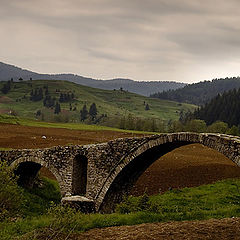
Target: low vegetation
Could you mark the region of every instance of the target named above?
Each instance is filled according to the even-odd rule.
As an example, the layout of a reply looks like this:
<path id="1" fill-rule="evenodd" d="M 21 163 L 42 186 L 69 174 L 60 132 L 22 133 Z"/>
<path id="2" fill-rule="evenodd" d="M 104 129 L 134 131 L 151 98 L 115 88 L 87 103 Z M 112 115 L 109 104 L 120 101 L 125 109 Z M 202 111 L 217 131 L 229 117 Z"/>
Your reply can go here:
<path id="1" fill-rule="evenodd" d="M 207 125 L 204 120 L 196 119 L 190 119 L 186 121 L 179 121 L 181 120 L 170 122 L 168 126 L 168 132 L 185 132 L 210 133 L 216 133 L 232 135 L 239 136 L 240 134 L 240 130 L 239 126 L 232 125 L 234 126 L 230 127 L 227 123 L 221 121 L 217 121 L 211 124 L 212 125 Z"/>
<path id="2" fill-rule="evenodd" d="M 10 168 L 6 164 L 2 163 L 1 168 L 1 185 L 5 184 L 5 188 L 1 188 L 2 201 L 8 202 L 9 198 L 9 190 L 13 194 L 15 199 L 11 198 L 11 208 L 1 204 L 1 212 L 6 212 L 1 215 L 0 230 L 0 239 L 12 239 L 16 237 L 21 237 L 21 239 L 36 239 L 40 236 L 46 234 L 53 238 L 60 234 L 65 234 L 66 237 L 69 233 L 85 231 L 92 228 L 111 226 L 128 225 L 150 222 L 192 220 L 208 219 L 213 218 L 236 217 L 240 217 L 240 180 L 228 180 L 220 181 L 214 184 L 206 185 L 194 188 L 174 189 L 162 194 L 151 196 L 144 195 L 140 197 L 126 197 L 124 201 L 116 207 L 116 212 L 112 214 L 83 214 L 72 209 L 59 205 L 60 198 L 58 186 L 56 182 L 46 179 L 37 181 L 34 188 L 30 191 L 24 190 L 17 186 L 17 180 L 12 173 Z"/>
<path id="3" fill-rule="evenodd" d="M 123 129 L 109 127 L 105 126 L 97 125 L 93 125 L 81 123 L 68 123 L 50 122 L 46 122 L 25 118 L 4 114 L 0 115 L 0 123 L 14 124 L 18 125 L 27 126 L 37 127 L 56 128 L 63 128 L 75 130 L 94 131 L 114 131 L 119 132 L 140 133 L 155 133 L 153 132 L 147 132 L 138 131 Z"/>

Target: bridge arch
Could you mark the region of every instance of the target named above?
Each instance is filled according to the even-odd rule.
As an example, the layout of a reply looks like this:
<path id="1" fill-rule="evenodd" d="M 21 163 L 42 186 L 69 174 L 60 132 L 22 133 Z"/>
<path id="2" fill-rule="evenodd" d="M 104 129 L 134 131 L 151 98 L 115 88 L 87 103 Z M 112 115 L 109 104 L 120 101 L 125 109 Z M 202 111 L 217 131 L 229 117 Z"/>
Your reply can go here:
<path id="1" fill-rule="evenodd" d="M 121 201 L 124 194 L 129 192 L 129 190 L 143 172 L 154 162 L 162 156 L 175 149 L 182 146 L 194 143 L 200 143 L 221 153 L 240 166 L 240 147 L 239 138 L 220 134 L 208 134 L 186 133 L 175 133 L 173 134 L 162 134 L 154 139 L 151 139 L 145 142 L 128 154 L 122 158 L 120 162 L 114 167 L 104 183 L 97 196 L 96 203 L 96 207 L 97 211 L 107 212 L 111 211 L 116 203 Z"/>
<path id="2" fill-rule="evenodd" d="M 33 183 L 33 181 L 41 167 L 45 167 L 46 168 L 53 174 L 57 181 L 59 185 L 61 193 L 61 195 L 64 195 L 65 193 L 64 181 L 63 180 L 57 169 L 51 165 L 47 165 L 46 162 L 38 158 L 32 157 L 21 157 L 12 162 L 10 166 L 15 170 L 16 174 L 20 176 L 19 179 L 21 184 L 25 186 L 31 187 Z"/>

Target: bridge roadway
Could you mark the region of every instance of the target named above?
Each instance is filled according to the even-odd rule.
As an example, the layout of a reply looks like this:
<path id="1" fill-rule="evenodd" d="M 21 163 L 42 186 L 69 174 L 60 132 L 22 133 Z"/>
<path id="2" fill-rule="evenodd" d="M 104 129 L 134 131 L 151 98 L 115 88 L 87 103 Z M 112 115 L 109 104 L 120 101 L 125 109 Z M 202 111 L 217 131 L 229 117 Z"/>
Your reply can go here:
<path id="1" fill-rule="evenodd" d="M 62 202 L 71 204 L 79 208 L 84 211 L 111 212 L 117 202 L 122 200 L 123 195 L 127 194 L 140 175 L 155 161 L 165 154 L 181 146 L 194 143 L 199 143 L 216 150 L 223 154 L 238 165 L 240 165 L 240 137 L 232 136 L 222 134 L 181 132 L 177 133 L 162 134 L 143 137 L 125 138 L 113 140 L 105 143 L 86 145 L 60 146 L 50 148 L 38 149 L 28 149 L 4 151 L 0 151 L 0 161 L 6 160 L 14 169 L 19 176 L 19 180 L 20 184 L 31 187 L 35 177 L 42 166 L 48 168 L 55 176 L 59 184 L 62 196 Z"/>

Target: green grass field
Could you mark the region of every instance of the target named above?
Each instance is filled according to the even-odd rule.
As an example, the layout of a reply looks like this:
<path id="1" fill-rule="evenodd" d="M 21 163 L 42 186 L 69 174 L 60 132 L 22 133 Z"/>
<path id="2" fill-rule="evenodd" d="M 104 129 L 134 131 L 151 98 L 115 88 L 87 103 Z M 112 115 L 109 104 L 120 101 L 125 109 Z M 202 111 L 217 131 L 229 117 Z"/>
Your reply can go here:
<path id="1" fill-rule="evenodd" d="M 162 121 L 175 120 L 179 118 L 180 111 L 192 111 L 195 107 L 194 105 L 186 104 L 182 104 L 175 102 L 167 101 L 145 97 L 130 92 L 117 90 L 113 91 L 92 88 L 65 81 L 33 80 L 35 81 L 26 81 L 13 83 L 10 91 L 6 94 L 0 94 L 0 113 L 14 112 L 19 116 L 27 118 L 35 118 L 35 114 L 37 110 L 41 110 L 45 116 L 45 120 L 53 119 L 53 109 L 48 109 L 43 106 L 43 100 L 35 102 L 29 100 L 31 91 L 32 89 L 41 88 L 45 85 L 48 85 L 49 94 L 59 100 L 60 93 L 55 91 L 58 89 L 63 93 L 70 92 L 74 93 L 75 98 L 72 102 L 72 106 L 76 107 L 77 111 L 69 111 L 69 103 L 61 103 L 62 114 L 71 121 L 79 121 L 79 113 L 85 103 L 88 109 L 93 102 L 97 105 L 98 115 L 107 114 L 108 118 L 127 116 L 132 113 L 133 117 L 142 118 L 150 118 L 159 119 Z M 145 108 L 144 102 L 150 106 L 150 110 L 146 111 Z M 0 89 L 2 89 L 4 82 L 0 82 Z"/>
<path id="2" fill-rule="evenodd" d="M 26 200 L 29 206 L 28 208 L 24 208 L 24 217 L 20 217 L 14 220 L 5 220 L 0 223 L 0 239 L 12 239 L 15 237 L 22 237 L 24 239 L 28 239 L 36 237 L 38 233 L 48 232 L 49 227 L 57 233 L 79 232 L 91 229 L 110 226 L 133 225 L 143 223 L 190 220 L 196 220 L 216 218 L 235 217 L 240 217 L 240 180 L 230 180 L 220 181 L 214 184 L 206 185 L 194 188 L 186 188 L 179 190 L 172 190 L 160 195 L 136 197 L 127 197 L 124 202 L 117 206 L 116 213 L 110 214 L 83 214 L 68 208 L 65 208 L 59 205 L 53 205 L 51 199 L 58 203 L 59 198 L 57 185 L 51 181 L 45 180 L 45 189 L 36 189 L 25 193 Z M 31 211 L 31 207 L 34 207 L 34 212 Z M 28 202 L 31 198 L 31 203 Z"/>

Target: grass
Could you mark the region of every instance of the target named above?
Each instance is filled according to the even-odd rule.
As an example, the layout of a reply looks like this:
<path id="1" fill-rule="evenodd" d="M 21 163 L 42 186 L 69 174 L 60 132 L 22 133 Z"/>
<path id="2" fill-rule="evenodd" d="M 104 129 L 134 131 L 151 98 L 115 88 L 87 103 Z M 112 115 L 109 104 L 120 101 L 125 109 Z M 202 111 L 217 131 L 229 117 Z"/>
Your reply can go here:
<path id="1" fill-rule="evenodd" d="M 166 194 L 151 196 L 142 208 L 141 206 L 142 197 L 130 197 L 117 207 L 117 211 L 121 213 L 134 213 L 142 210 L 156 213 L 160 215 L 164 221 L 175 220 L 173 221 L 185 220 L 217 218 L 227 217 L 240 216 L 240 180 L 228 180 L 220 181 L 214 184 L 205 185 L 193 188 L 178 189 L 166 192 Z"/>
<path id="2" fill-rule="evenodd" d="M 240 179 L 230 179 L 217 182 L 218 183 L 206 185 L 194 188 L 186 188 L 179 190 L 172 190 L 160 195 L 151 196 L 149 197 L 145 195 L 141 197 L 127 197 L 124 202 L 117 206 L 116 213 L 110 214 L 83 214 L 67 208 L 57 205 L 50 208 L 47 213 L 43 213 L 42 209 L 40 209 L 38 215 L 30 215 L 30 217 L 22 218 L 12 222 L 4 222 L 0 223 L 0 239 L 11 239 L 18 236 L 25 236 L 31 238 L 38 233 L 48 232 L 50 228 L 56 232 L 61 232 L 66 233 L 71 231 L 76 232 L 86 231 L 90 229 L 110 226 L 131 225 L 143 223 L 190 220 L 198 220 L 215 218 L 240 217 Z M 48 189 L 44 195 L 45 201 L 49 195 Z M 39 190 L 37 190 L 39 197 Z M 30 194 L 37 194 L 33 192 Z"/>
<path id="3" fill-rule="evenodd" d="M 40 188 L 39 185 L 30 190 L 24 190 L 24 194 L 25 202 L 23 211 L 25 217 L 40 216 L 38 215 L 44 214 L 46 213 L 48 208 L 53 204 L 51 203 L 59 204 L 61 200 L 60 188 L 57 182 L 53 180 L 44 177 L 40 177 Z"/>
<path id="4" fill-rule="evenodd" d="M 133 130 L 126 130 L 117 128 L 107 127 L 108 126 L 93 125 L 81 123 L 65 123 L 49 122 L 45 122 L 31 119 L 14 116 L 9 115 L 5 114 L 0 114 L 0 123 L 15 124 L 25 126 L 39 127 L 54 128 L 62 128 L 74 130 L 93 131 L 109 131 L 124 132 L 129 133 L 150 134 L 156 134 L 156 132 L 139 131 Z"/>
<path id="5" fill-rule="evenodd" d="M 51 115 L 53 110 L 49 110 L 43 107 L 42 101 L 34 102 L 29 100 L 31 89 L 41 88 L 45 85 L 48 85 L 50 95 L 59 99 L 59 93 L 57 93 L 55 89 L 59 89 L 63 92 L 73 92 L 75 96 L 72 106 L 76 106 L 77 112 L 69 111 L 69 103 L 62 103 L 61 107 L 65 114 L 69 116 L 72 121 L 79 121 L 79 112 L 85 103 L 88 109 L 93 102 L 97 103 L 98 115 L 105 114 L 110 118 L 125 116 L 132 113 L 133 117 L 146 118 L 150 118 L 161 119 L 161 121 L 178 120 L 180 111 L 184 111 L 193 110 L 196 106 L 188 104 L 182 104 L 174 102 L 146 97 L 125 91 L 116 90 L 116 91 L 97 89 L 65 81 L 43 80 L 36 80 L 32 81 L 26 81 L 13 83 L 13 87 L 8 94 L 4 95 L 0 99 L 0 110 L 3 112 L 7 112 L 11 110 L 17 113 L 19 116 L 27 118 L 34 118 L 35 114 L 38 109 L 44 112 L 46 120 L 48 115 Z M 149 104 L 150 110 L 146 112 L 144 102 Z M 5 82 L 0 82 L 0 90 L 4 83 Z M 15 102 L 18 98 L 22 101 Z"/>

